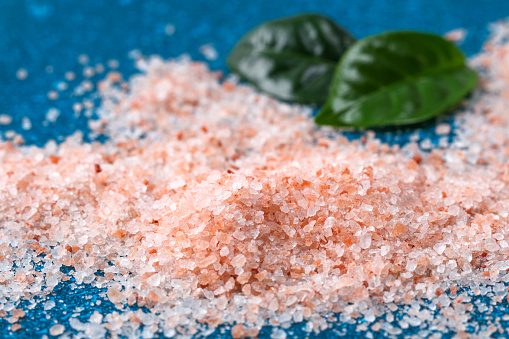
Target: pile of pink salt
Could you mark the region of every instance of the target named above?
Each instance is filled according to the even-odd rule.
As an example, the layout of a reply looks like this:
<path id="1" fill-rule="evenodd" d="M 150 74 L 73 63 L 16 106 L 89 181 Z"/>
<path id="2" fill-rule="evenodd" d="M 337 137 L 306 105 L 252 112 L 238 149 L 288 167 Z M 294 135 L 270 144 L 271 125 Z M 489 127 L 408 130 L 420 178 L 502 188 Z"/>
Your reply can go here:
<path id="1" fill-rule="evenodd" d="M 429 329 L 465 332 L 473 305 L 461 285 L 485 295 L 488 284 L 495 303 L 506 298 L 509 264 L 509 64 L 508 25 L 500 24 L 482 54 L 471 62 L 483 73 L 483 85 L 457 117 L 460 127 L 456 141 L 448 147 L 424 153 L 414 143 L 403 148 L 384 146 L 371 135 L 352 143 L 331 130 L 314 126 L 308 109 L 280 103 L 230 80 L 219 82 L 220 75 L 207 70 L 205 66 L 184 59 L 168 63 L 156 58 L 137 61 L 142 73 L 123 85 L 116 76 L 99 84 L 103 98 L 99 120 L 92 122 L 92 128 L 111 137 L 106 143 L 84 144 L 77 135 L 61 144 L 50 143 L 44 148 L 14 146 L 8 142 L 0 144 L 0 315 L 8 318 L 21 300 L 48 294 L 59 282 L 70 279 L 59 268 L 72 265 L 75 281 L 107 289 L 106 297 L 121 309 L 109 315 L 96 314 L 87 325 L 71 319 L 71 327 L 90 336 L 108 333 L 150 335 L 159 331 L 165 335 L 205 333 L 219 324 L 236 324 L 231 331 L 235 337 L 254 336 L 265 323 L 286 329 L 292 323 L 307 320 L 306 331 L 326 329 L 330 312 L 339 313 L 342 323 L 363 317 L 359 330 L 397 335 L 408 326 L 422 328 L 421 335 L 429 334 Z M 394 327 L 394 314 L 403 304 L 408 310 Z M 151 312 L 131 311 L 125 305 L 146 306 Z M 478 333 L 487 334 L 500 329 L 492 323 Z M 275 329 L 274 337 L 285 333 Z"/>

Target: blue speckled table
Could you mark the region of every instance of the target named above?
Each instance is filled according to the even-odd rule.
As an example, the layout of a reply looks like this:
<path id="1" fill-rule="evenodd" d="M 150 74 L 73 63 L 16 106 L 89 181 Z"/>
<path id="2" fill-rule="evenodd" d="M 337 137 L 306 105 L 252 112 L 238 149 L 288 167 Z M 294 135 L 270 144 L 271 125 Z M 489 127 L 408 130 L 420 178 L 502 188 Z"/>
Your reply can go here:
<path id="1" fill-rule="evenodd" d="M 359 37 L 391 29 L 416 29 L 441 33 L 460 27 L 467 28 L 469 33 L 462 47 L 468 55 L 477 52 L 487 35 L 488 23 L 509 16 L 509 1 L 497 0 L 336 0 L 260 0 L 249 2 L 242 0 L 229 1 L 181 0 L 94 0 L 82 1 L 60 0 L 0 0 L 0 114 L 5 113 L 13 116 L 12 124 L 0 126 L 2 134 L 11 129 L 20 133 L 28 144 L 41 145 L 51 139 L 60 140 L 78 130 L 87 133 L 86 117 L 74 115 L 71 106 L 74 101 L 69 91 L 62 92 L 58 101 L 50 101 L 47 97 L 48 90 L 55 89 L 67 70 L 78 72 L 82 69 L 77 60 L 79 54 L 89 54 L 92 64 L 105 63 L 110 59 L 119 59 L 121 72 L 127 76 L 135 71 L 127 52 L 137 48 L 145 54 L 159 54 L 166 58 L 186 53 L 195 59 L 204 60 L 198 47 L 210 42 L 218 50 L 219 58 L 209 63 L 212 68 L 224 70 L 226 55 L 239 37 L 251 27 L 265 20 L 307 11 L 319 12 L 332 17 Z M 56 322 L 67 324 L 76 307 L 82 308 L 79 318 L 84 322 L 97 308 L 103 313 L 114 311 L 114 305 L 100 297 L 102 291 L 85 285 L 72 289 L 72 281 L 58 285 L 50 297 L 57 305 L 49 311 L 44 311 L 42 304 L 32 307 L 30 301 L 22 302 L 27 316 L 21 320 L 22 330 L 13 333 L 5 320 L 0 319 L 0 337 L 36 337 L 47 334 L 47 329 Z M 473 314 L 470 330 L 474 331 L 485 323 L 487 318 L 499 317 L 506 312 L 507 304 L 501 304 L 488 315 L 478 311 Z M 407 140 L 412 130 L 385 130 L 378 133 L 381 138 L 391 143 L 401 143 Z M 354 334 L 352 325 L 339 324 L 334 328 L 321 333 L 318 337 L 335 337 L 340 334 L 363 337 L 363 334 Z M 42 124 L 49 107 L 58 107 L 61 113 L 55 124 Z M 30 117 L 33 127 L 29 132 L 22 130 L 21 120 L 24 115 Z M 16 70 L 26 68 L 29 77 L 24 81 L 16 79 Z M 424 135 L 433 135 L 433 122 L 420 126 Z M 295 325 L 289 333 L 294 336 L 305 335 L 301 325 Z M 177 31 L 172 35 L 164 34 L 167 24 L 173 24 Z M 224 337 L 228 335 L 216 330 L 212 337 Z M 260 336 L 268 335 L 271 328 L 264 328 Z M 487 302 L 486 298 L 476 298 L 479 305 Z M 413 333 L 410 328 L 405 334 Z"/>

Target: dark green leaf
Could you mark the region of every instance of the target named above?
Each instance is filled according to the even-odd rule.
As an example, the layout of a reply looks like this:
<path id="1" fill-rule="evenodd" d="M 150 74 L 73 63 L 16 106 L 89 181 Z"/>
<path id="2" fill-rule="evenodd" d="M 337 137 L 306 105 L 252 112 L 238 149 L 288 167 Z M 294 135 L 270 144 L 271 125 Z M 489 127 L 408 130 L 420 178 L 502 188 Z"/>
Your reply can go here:
<path id="1" fill-rule="evenodd" d="M 314 14 L 305 14 L 269 22 L 257 27 L 242 38 L 235 47 L 228 58 L 228 65 L 232 71 L 238 74 L 245 80 L 251 83 L 260 90 L 283 100 L 296 102 L 321 104 L 325 101 L 336 64 L 346 49 L 354 43 L 353 37 L 328 18 Z"/>
<path id="2" fill-rule="evenodd" d="M 477 74 L 467 66 L 464 55 L 455 45 L 439 36 L 415 32 L 390 32 L 363 39 L 350 48 L 337 66 L 327 102 L 314 120 L 319 124 L 337 126 L 350 126 L 362 128 L 382 126 L 411 124 L 423 121 L 441 114 L 457 105 L 477 84 Z"/>

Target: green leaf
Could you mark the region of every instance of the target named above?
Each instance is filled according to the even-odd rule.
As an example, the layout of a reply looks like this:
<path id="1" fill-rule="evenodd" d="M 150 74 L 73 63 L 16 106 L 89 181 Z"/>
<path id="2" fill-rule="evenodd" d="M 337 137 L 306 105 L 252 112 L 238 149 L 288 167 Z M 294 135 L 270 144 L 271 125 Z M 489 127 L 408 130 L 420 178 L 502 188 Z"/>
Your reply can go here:
<path id="1" fill-rule="evenodd" d="M 322 125 L 349 126 L 360 128 L 411 124 L 423 121 L 441 114 L 457 105 L 477 84 L 477 74 L 467 66 L 463 53 L 452 43 L 436 35 L 405 31 L 401 32 L 390 32 L 366 38 L 358 42 L 349 49 L 337 66 L 328 99 L 316 117 L 315 122 Z"/>
<path id="2" fill-rule="evenodd" d="M 260 90 L 282 100 L 303 103 L 310 103 L 321 104 L 325 101 L 335 67 L 341 56 L 355 41 L 351 35 L 328 18 L 314 14 L 305 14 L 268 22 L 259 26 L 243 37 L 233 49 L 227 61 L 229 68 L 243 79 L 251 83 Z"/>

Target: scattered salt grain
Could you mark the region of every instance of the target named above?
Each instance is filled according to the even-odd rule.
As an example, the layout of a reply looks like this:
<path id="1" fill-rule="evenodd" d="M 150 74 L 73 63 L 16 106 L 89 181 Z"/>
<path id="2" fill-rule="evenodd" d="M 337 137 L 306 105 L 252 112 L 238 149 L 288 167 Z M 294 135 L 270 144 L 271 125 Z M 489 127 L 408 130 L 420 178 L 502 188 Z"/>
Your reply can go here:
<path id="1" fill-rule="evenodd" d="M 460 29 L 455 29 L 450 31 L 445 34 L 445 38 L 449 40 L 454 42 L 459 43 L 463 42 L 467 34 L 467 32 L 465 29 L 459 28 Z"/>
<path id="2" fill-rule="evenodd" d="M 370 248 L 372 240 L 371 235 L 369 233 L 362 236 L 361 237 L 359 241 L 359 245 L 362 249 L 366 249 Z"/>
<path id="3" fill-rule="evenodd" d="M 53 325 L 49 330 L 49 334 L 52 336 L 58 336 L 64 333 L 65 329 L 65 327 L 64 326 L 60 324 L 55 324 L 57 325 Z"/>
<path id="4" fill-rule="evenodd" d="M 76 77 L 75 73 L 70 71 L 66 72 L 64 76 L 67 81 L 73 81 Z"/>
<path id="5" fill-rule="evenodd" d="M 10 115 L 4 114 L 0 114 L 0 125 L 7 125 L 11 124 L 12 120 L 12 117 Z"/>
<path id="6" fill-rule="evenodd" d="M 17 79 L 21 81 L 27 79 L 28 75 L 28 71 L 26 69 L 22 68 L 21 68 L 17 70 L 16 75 Z"/>
<path id="7" fill-rule="evenodd" d="M 50 100 L 54 100 L 58 99 L 59 95 L 57 91 L 56 91 L 53 90 L 48 92 L 47 96 Z"/>
<path id="8" fill-rule="evenodd" d="M 448 124 L 443 123 L 438 125 L 437 126 L 435 130 L 438 135 L 448 135 L 451 131 L 451 126 Z"/>
<path id="9" fill-rule="evenodd" d="M 119 63 L 118 60 L 112 59 L 110 60 L 108 60 L 107 64 L 109 68 L 113 69 L 117 69 L 119 67 Z"/>
<path id="10" fill-rule="evenodd" d="M 169 36 L 171 36 L 175 33 L 176 29 L 176 27 L 172 24 L 167 24 L 165 27 L 165 34 Z"/>
<path id="11" fill-rule="evenodd" d="M 60 114 L 60 111 L 56 108 L 51 108 L 47 111 L 46 116 L 46 120 L 49 122 L 54 123 L 58 118 Z"/>
<path id="12" fill-rule="evenodd" d="M 89 321 L 92 323 L 97 324 L 101 324 L 101 323 L 103 319 L 103 315 L 96 311 L 95 310 L 91 316 L 90 315 Z"/>
<path id="13" fill-rule="evenodd" d="M 54 301 L 53 300 L 49 300 L 44 303 L 43 307 L 45 311 L 53 309 L 56 305 Z"/>
<path id="14" fill-rule="evenodd" d="M 85 54 L 82 54 L 78 56 L 78 61 L 81 65 L 85 65 L 89 63 L 89 56 Z"/>
<path id="15" fill-rule="evenodd" d="M 87 78 L 90 78 L 94 76 L 95 75 L 95 71 L 93 67 L 85 67 L 83 70 L 83 76 Z"/>
<path id="16" fill-rule="evenodd" d="M 202 45 L 199 49 L 201 54 L 208 60 L 216 60 L 218 56 L 217 50 L 216 50 L 212 44 L 204 44 L 206 45 Z"/>

